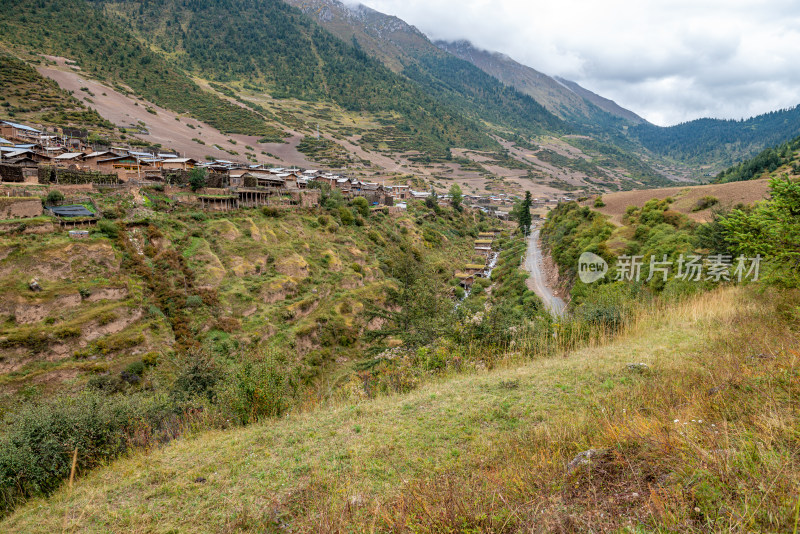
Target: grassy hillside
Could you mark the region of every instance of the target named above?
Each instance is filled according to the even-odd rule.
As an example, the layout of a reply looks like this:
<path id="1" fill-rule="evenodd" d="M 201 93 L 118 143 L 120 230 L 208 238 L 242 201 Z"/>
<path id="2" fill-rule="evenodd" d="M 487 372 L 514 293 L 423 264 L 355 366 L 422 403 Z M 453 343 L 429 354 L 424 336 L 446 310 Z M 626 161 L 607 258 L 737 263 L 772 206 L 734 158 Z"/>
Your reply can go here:
<path id="1" fill-rule="evenodd" d="M 618 225 L 623 225 L 623 220 L 630 205 L 639 207 L 652 199 L 663 200 L 669 198 L 674 199 L 669 208 L 685 215 L 697 222 L 708 222 L 712 218 L 715 211 L 731 209 L 740 204 L 749 205 L 768 197 L 769 185 L 768 180 L 754 180 L 747 183 L 714 184 L 680 187 L 669 187 L 636 191 L 615 192 L 601 195 L 601 205 L 595 206 L 596 199 L 587 200 L 583 204 L 609 217 L 612 222 Z"/>
<path id="2" fill-rule="evenodd" d="M 186 112 L 224 131 L 272 137 L 276 140 L 282 139 L 282 132 L 266 123 L 263 116 L 221 99 L 201 89 L 184 73 L 172 67 L 168 61 L 135 38 L 124 24 L 83 0 L 28 2 L 10 0 L 3 5 L 11 15 L 0 20 L 0 39 L 8 47 L 31 53 L 44 53 L 67 57 L 78 62 L 87 74 L 115 83 L 126 93 L 127 87 L 154 103 L 179 112 Z"/>
<path id="3" fill-rule="evenodd" d="M 10 55 L 0 52 L 0 113 L 13 120 L 24 121 L 43 122 L 61 126 L 84 127 L 91 127 L 107 132 L 114 127 L 95 111 L 87 108 L 84 104 L 59 88 L 56 83 L 41 76 L 35 69 L 24 62 Z"/>
<path id="4" fill-rule="evenodd" d="M 145 356 L 165 358 L 193 347 L 222 352 L 234 346 L 245 352 L 272 350 L 294 353 L 289 364 L 306 384 L 347 361 L 357 361 L 373 342 L 360 337 L 368 326 L 363 307 L 385 302 L 387 254 L 402 238 L 425 250 L 425 261 L 436 267 L 443 276 L 452 276 L 453 265 L 465 264 L 472 259 L 472 240 L 482 226 L 479 221 L 446 213 L 428 220 L 412 210 L 408 217 L 359 216 L 343 224 L 338 206 L 330 211 L 291 213 L 244 210 L 226 215 L 209 215 L 184 209 L 172 212 L 139 207 L 131 196 L 95 197 L 95 201 L 106 214 L 117 217 L 128 209 L 147 216 L 147 225 L 105 221 L 88 240 L 76 242 L 59 233 L 40 236 L 7 234 L 0 237 L 0 282 L 4 298 L 0 331 L 3 405 L 11 406 L 21 398 L 40 399 L 63 389 L 78 390 L 100 374 L 118 377 L 120 372 Z M 36 277 L 43 291 L 33 292 L 27 286 L 32 277 Z M 151 190 L 148 197 L 158 200 L 159 193 Z"/>
<path id="5" fill-rule="evenodd" d="M 153 43 L 173 57 L 188 72 L 221 82 L 239 82 L 258 88 L 276 98 L 292 97 L 307 100 L 329 100 L 348 110 L 381 114 L 385 128 L 384 139 L 396 150 L 421 150 L 442 156 L 448 146 L 486 148 L 496 146 L 474 124 L 453 111 L 447 102 L 436 101 L 410 81 L 397 75 L 350 42 L 345 42 L 331 35 L 299 11 L 280 0 L 202 0 L 188 5 L 170 0 L 162 0 L 144 5 L 137 2 L 121 2 L 110 6 L 136 27 L 141 38 Z"/>
<path id="6" fill-rule="evenodd" d="M 606 531 L 610 530 L 791 531 L 794 524 L 798 465 L 793 446 L 797 417 L 791 407 L 798 394 L 796 336 L 783 316 L 773 311 L 791 304 L 786 295 L 769 303 L 738 290 L 721 290 L 664 310 L 649 312 L 616 341 L 596 347 L 434 382 L 411 393 L 367 402 L 335 405 L 236 431 L 199 434 L 145 454 L 136 454 L 80 479 L 73 490 L 62 489 L 47 501 L 35 500 L 4 521 L 4 529 L 39 533 L 61 528 L 93 532 L 113 530 L 264 531 L 276 529 L 342 531 L 390 530 L 399 531 Z M 567 467 L 578 452 L 596 450 L 590 462 Z"/>

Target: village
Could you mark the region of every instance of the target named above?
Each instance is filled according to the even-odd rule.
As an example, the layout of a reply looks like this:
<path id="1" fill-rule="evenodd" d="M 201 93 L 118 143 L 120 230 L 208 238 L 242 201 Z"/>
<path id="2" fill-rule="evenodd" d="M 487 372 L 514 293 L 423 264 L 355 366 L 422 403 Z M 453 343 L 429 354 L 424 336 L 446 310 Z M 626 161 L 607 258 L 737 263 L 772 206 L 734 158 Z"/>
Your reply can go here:
<path id="1" fill-rule="evenodd" d="M 179 205 L 186 205 L 212 212 L 225 212 L 238 209 L 270 206 L 289 209 L 293 206 L 312 207 L 319 205 L 322 190 L 337 191 L 347 200 L 362 197 L 368 201 L 372 211 L 380 210 L 387 214 L 402 213 L 411 201 L 426 201 L 434 192 L 413 190 L 410 185 L 360 181 L 356 178 L 321 170 L 275 167 L 224 160 L 200 161 L 168 151 L 146 152 L 127 147 L 110 147 L 103 149 L 90 145 L 80 138 L 44 132 L 31 126 L 0 120 L 0 231 L 36 232 L 66 230 L 74 240 L 89 237 L 87 228 L 96 224 L 103 216 L 88 194 L 95 192 L 133 192 L 147 203 L 149 190 L 156 186 Z M 488 279 L 499 255 L 492 243 L 501 230 L 497 229 L 480 234 L 475 242 L 473 261 L 454 273 L 461 287 L 468 293 L 478 277 Z M 508 220 L 511 206 L 519 197 L 500 194 L 496 195 L 463 195 L 463 204 L 501 222 Z M 194 169 L 203 169 L 204 182 L 201 187 L 192 187 L 191 176 Z M 534 199 L 533 209 L 544 209 L 562 199 Z M 436 202 L 441 207 L 451 204 L 449 194 L 437 195 Z M 41 219 L 57 221 L 36 226 L 20 221 Z"/>
<path id="2" fill-rule="evenodd" d="M 158 183 L 185 188 L 188 184 L 190 170 L 197 168 L 206 170 L 206 185 L 196 199 L 203 209 L 225 210 L 268 203 L 275 194 L 297 193 L 324 184 L 342 193 L 345 198 L 363 196 L 374 206 L 384 206 L 405 209 L 407 200 L 423 200 L 432 194 L 430 190 L 416 191 L 406 184 L 392 184 L 389 180 L 366 182 L 353 177 L 322 170 L 277 167 L 219 159 L 202 161 L 163 149 L 148 151 L 121 146 L 100 147 L 87 141 L 86 132 L 64 128 L 50 133 L 25 124 L 0 120 L 0 181 L 20 184 L 63 185 L 93 184 L 99 186 L 138 186 Z M 463 203 L 501 220 L 508 220 L 510 208 L 519 197 L 502 193 L 491 195 L 463 194 Z M 547 209 L 568 198 L 533 198 L 533 209 Z M 450 202 L 445 192 L 438 197 L 443 205 Z"/>

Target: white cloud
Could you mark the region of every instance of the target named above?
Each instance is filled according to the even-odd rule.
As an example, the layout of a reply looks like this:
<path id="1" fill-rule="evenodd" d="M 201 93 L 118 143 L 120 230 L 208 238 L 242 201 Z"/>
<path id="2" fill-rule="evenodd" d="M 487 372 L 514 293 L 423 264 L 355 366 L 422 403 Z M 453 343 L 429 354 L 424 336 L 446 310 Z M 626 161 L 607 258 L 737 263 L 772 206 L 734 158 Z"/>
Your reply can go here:
<path id="1" fill-rule="evenodd" d="M 607 0 L 601 3 L 578 0 L 541 1 L 509 0 L 363 0 L 364 4 L 383 12 L 398 16 L 435 39 L 467 39 L 480 48 L 499 51 L 542 72 L 571 79 L 658 124 L 670 124 L 701 117 L 740 118 L 800 104 L 800 68 L 795 57 L 800 47 L 800 4 L 795 0 Z"/>

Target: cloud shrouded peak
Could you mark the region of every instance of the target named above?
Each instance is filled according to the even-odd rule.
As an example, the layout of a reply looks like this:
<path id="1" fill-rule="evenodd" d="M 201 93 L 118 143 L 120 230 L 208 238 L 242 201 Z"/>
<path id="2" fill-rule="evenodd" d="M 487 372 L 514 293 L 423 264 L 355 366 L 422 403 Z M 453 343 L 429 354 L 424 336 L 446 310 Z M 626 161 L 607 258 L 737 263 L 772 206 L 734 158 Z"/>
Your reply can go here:
<path id="1" fill-rule="evenodd" d="M 479 48 L 500 52 L 545 73 L 570 79 L 636 112 L 655 124 L 668 125 L 700 117 L 741 118 L 800 104 L 800 70 L 794 57 L 800 48 L 800 2 L 785 0 L 767 0 L 758 3 L 747 0 L 654 0 L 647 2 L 620 0 L 590 3 L 576 0 L 545 2 L 517 0 L 363 0 L 367 6 L 401 18 L 434 39 L 452 40 L 467 39 Z"/>

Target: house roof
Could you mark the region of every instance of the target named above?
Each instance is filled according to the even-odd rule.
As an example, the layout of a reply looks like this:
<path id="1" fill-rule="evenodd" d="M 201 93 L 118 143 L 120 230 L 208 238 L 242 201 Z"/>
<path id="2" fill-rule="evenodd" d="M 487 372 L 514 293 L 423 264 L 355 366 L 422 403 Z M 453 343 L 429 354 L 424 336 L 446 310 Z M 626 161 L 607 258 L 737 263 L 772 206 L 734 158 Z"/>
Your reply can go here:
<path id="1" fill-rule="evenodd" d="M 5 151 L 4 154 L 4 158 L 8 159 L 15 158 L 28 154 L 32 154 L 32 151 L 28 150 L 18 150 L 14 151 Z"/>
<path id="2" fill-rule="evenodd" d="M 179 158 L 179 155 L 177 154 L 164 153 L 160 153 L 159 152 L 158 157 L 165 159 Z"/>
<path id="3" fill-rule="evenodd" d="M 194 162 L 195 160 L 191 158 L 183 158 L 171 157 L 163 160 L 164 163 L 183 163 Z"/>
<path id="4" fill-rule="evenodd" d="M 13 158 L 17 158 L 26 154 L 33 154 L 33 150 L 3 150 L 3 157 L 7 159 Z"/>
<path id="5" fill-rule="evenodd" d="M 0 137 L 0 144 L 10 145 L 13 144 L 12 142 Z"/>
<path id="6" fill-rule="evenodd" d="M 80 152 L 76 152 L 78 153 L 67 153 L 56 156 L 55 157 L 54 159 L 59 160 L 69 160 L 73 159 L 82 158 L 84 157 L 84 154 Z"/>
<path id="7" fill-rule="evenodd" d="M 40 133 L 40 130 L 38 130 L 29 126 L 24 125 L 7 121 L 3 120 L 5 121 L 0 121 L 0 123 L 8 125 L 20 130 L 28 131 L 34 133 Z"/>
<path id="8" fill-rule="evenodd" d="M 132 157 L 128 155 L 123 156 L 117 156 L 97 161 L 98 163 L 102 163 L 127 159 L 147 165 L 150 165 L 144 160 L 139 160 L 138 158 Z"/>
<path id="9" fill-rule="evenodd" d="M 107 154 L 113 154 L 112 152 L 106 151 L 100 151 L 98 152 L 93 152 L 84 156 L 88 159 L 89 158 L 93 158 L 100 157 Z"/>

